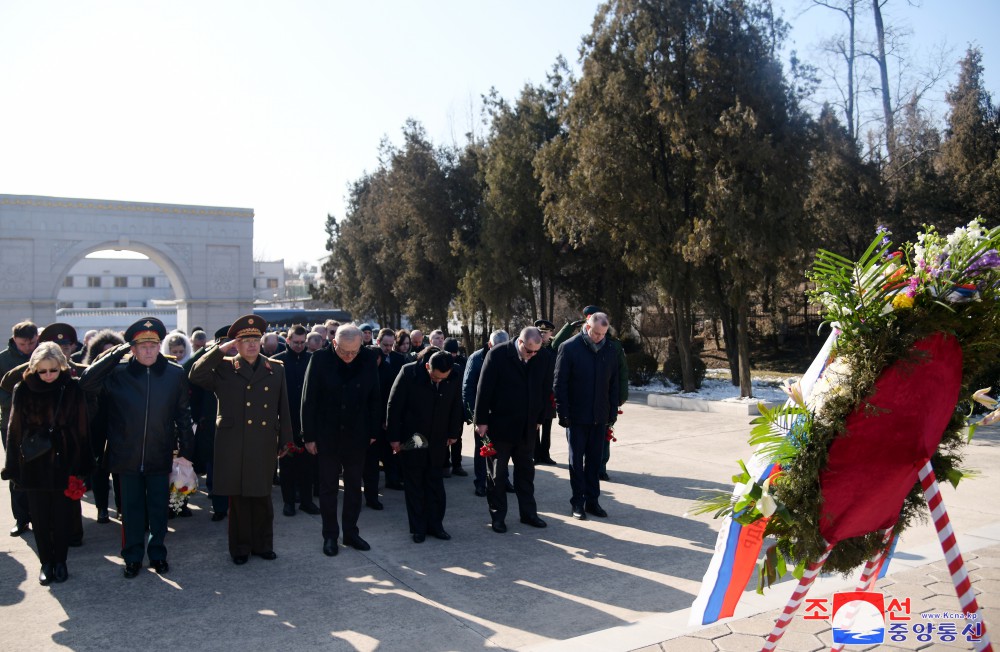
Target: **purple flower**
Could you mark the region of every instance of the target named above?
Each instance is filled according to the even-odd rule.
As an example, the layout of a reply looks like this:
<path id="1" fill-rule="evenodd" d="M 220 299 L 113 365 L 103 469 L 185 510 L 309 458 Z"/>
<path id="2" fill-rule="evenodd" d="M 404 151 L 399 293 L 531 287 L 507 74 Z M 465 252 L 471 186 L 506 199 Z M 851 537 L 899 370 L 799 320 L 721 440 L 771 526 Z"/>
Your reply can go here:
<path id="1" fill-rule="evenodd" d="M 981 271 L 1000 268 L 1000 254 L 994 249 L 990 249 L 974 260 L 968 267 L 966 271 L 970 274 L 974 274 Z"/>

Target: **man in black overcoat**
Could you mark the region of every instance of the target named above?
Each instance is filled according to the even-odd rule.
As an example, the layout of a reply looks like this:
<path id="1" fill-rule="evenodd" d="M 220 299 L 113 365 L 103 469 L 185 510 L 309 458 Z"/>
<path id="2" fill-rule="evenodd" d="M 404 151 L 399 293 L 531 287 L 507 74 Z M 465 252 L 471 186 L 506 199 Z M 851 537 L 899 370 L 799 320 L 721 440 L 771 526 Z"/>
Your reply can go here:
<path id="1" fill-rule="evenodd" d="M 499 533 L 506 532 L 507 497 L 505 489 L 508 472 L 508 460 L 514 462 L 513 483 L 518 500 L 521 522 L 536 527 L 545 527 L 545 522 L 538 517 L 533 491 L 534 465 L 533 457 L 537 430 L 543 419 L 552 384 L 552 369 L 538 354 L 543 342 L 537 327 L 524 328 L 517 339 L 494 347 L 487 353 L 478 384 L 474 420 L 479 437 L 487 436 L 494 445 L 496 455 L 488 459 L 487 494 L 493 530 Z"/>
<path id="2" fill-rule="evenodd" d="M 410 530 L 414 542 L 423 543 L 427 534 L 443 540 L 452 538 L 443 528 L 446 498 L 440 461 L 448 447 L 460 439 L 464 418 L 459 374 L 455 372 L 453 358 L 448 352 L 437 352 L 427 360 L 405 365 L 393 384 L 388 401 L 388 435 L 391 448 L 400 458 Z"/>
<path id="3" fill-rule="evenodd" d="M 382 403 L 381 412 L 382 418 L 377 439 L 369 448 L 366 454 L 363 483 L 366 506 L 380 511 L 384 507 L 379 499 L 378 490 L 380 461 L 385 470 L 386 489 L 403 489 L 398 461 L 389 445 L 389 441 L 386 434 L 386 413 L 390 390 L 400 371 L 407 362 L 407 358 L 392 349 L 395 342 L 395 332 L 388 328 L 383 328 L 378 333 L 375 346 L 369 348 L 377 357 L 380 392 Z"/>
<path id="4" fill-rule="evenodd" d="M 303 325 L 295 325 L 289 330 L 286 340 L 286 349 L 273 357 L 284 364 L 291 414 L 293 442 L 298 447 L 303 447 L 301 421 L 301 399 L 306 370 L 312 354 L 306 350 L 306 337 L 308 333 Z M 279 459 L 280 481 L 284 516 L 292 516 L 296 514 L 296 497 L 302 511 L 309 514 L 320 514 L 320 509 L 313 503 L 313 492 L 316 460 L 314 455 L 295 453 L 285 455 Z"/>
<path id="5" fill-rule="evenodd" d="M 359 550 L 370 550 L 370 545 L 359 536 L 358 522 L 362 497 L 362 476 L 366 453 L 370 444 L 375 441 L 382 426 L 383 417 L 376 354 L 363 345 L 360 331 L 354 324 L 339 327 L 331 347 L 313 352 L 307 369 L 301 404 L 301 422 L 305 447 L 310 454 L 318 455 L 321 511 L 323 524 L 323 553 L 331 557 L 338 553 L 337 538 L 342 531 L 337 519 L 337 501 L 340 471 L 343 470 L 344 496 L 342 515 L 343 544 Z"/>

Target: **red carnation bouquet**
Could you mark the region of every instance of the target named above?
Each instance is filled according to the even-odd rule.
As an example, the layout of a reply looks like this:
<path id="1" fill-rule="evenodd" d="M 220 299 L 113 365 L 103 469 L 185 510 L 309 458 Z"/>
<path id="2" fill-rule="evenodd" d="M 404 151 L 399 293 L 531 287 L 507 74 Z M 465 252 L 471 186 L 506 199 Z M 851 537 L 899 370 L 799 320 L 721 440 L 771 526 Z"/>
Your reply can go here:
<path id="1" fill-rule="evenodd" d="M 283 449 L 284 453 L 283 456 L 290 457 L 306 452 L 306 449 L 295 444 L 294 440 L 288 442 Z"/>
<path id="2" fill-rule="evenodd" d="M 481 438 L 483 444 L 480 449 L 480 456 L 486 458 L 496 456 L 497 452 L 493 444 L 488 435 L 484 434 Z"/>
<path id="3" fill-rule="evenodd" d="M 87 490 L 84 480 L 78 476 L 71 475 L 68 479 L 68 486 L 64 491 L 64 495 L 72 500 L 80 500 Z"/>

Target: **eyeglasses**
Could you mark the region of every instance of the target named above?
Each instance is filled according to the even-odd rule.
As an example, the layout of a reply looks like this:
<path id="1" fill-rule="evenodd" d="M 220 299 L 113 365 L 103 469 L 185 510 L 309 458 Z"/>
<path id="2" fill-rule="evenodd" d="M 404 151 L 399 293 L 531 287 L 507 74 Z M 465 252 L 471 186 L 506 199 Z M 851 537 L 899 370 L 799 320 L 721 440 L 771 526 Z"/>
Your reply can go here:
<path id="1" fill-rule="evenodd" d="M 349 350 L 342 348 L 344 347 L 339 347 L 335 350 L 339 355 L 345 358 L 354 357 L 358 355 L 361 349 Z"/>
<path id="2" fill-rule="evenodd" d="M 47 374 L 58 374 L 60 370 L 57 368 L 53 369 L 36 369 L 36 373 L 40 375 Z"/>

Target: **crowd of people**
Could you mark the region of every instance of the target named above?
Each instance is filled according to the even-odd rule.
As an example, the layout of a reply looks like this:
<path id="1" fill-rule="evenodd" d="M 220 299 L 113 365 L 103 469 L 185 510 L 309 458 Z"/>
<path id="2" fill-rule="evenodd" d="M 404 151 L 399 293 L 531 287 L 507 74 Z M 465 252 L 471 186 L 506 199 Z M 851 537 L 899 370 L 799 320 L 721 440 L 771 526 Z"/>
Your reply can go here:
<path id="1" fill-rule="evenodd" d="M 556 334 L 553 323 L 541 319 L 512 336 L 501 330 L 491 333 L 485 345 L 466 359 L 457 340 L 442 332 L 383 328 L 334 322 L 276 330 L 258 315 L 245 315 L 210 335 L 202 329 L 169 332 L 157 318 L 143 318 L 124 331 L 88 331 L 80 343 L 71 324 L 55 323 L 40 329 L 29 321 L 14 324 L 8 348 L 0 353 L 0 426 L 6 454 L 1 477 L 9 482 L 14 538 L 32 529 L 41 566 L 38 580 L 43 586 L 68 579 L 67 549 L 83 544 L 81 496 L 91 490 L 99 524 L 111 522 L 110 493 L 121 528 L 125 578 L 136 578 L 145 559 L 156 573 L 168 573 L 166 538 L 168 519 L 193 515 L 173 481 L 185 473 L 203 476 L 215 521 L 228 521 L 229 552 L 235 565 L 247 564 L 251 556 L 274 561 L 272 487 L 279 484 L 284 517 L 301 512 L 321 515 L 322 553 L 335 557 L 342 545 L 368 551 L 371 545 L 359 535 L 361 508 L 384 509 L 379 488 L 403 491 L 411 540 L 451 539 L 444 526 L 446 499 L 444 478 L 469 476 L 462 463 L 463 425 L 473 424 L 473 491 L 485 499 L 493 531 L 505 533 L 509 493 L 516 495 L 520 522 L 544 529 L 534 498 L 534 466 L 549 463 L 552 420 L 565 428 L 569 446 L 570 512 L 574 518 L 608 517 L 599 501 L 601 480 L 607 480 L 608 434 L 627 396 L 627 372 L 620 343 L 608 336 L 608 317 L 596 307 L 588 305 L 581 320 L 568 323 Z"/>

